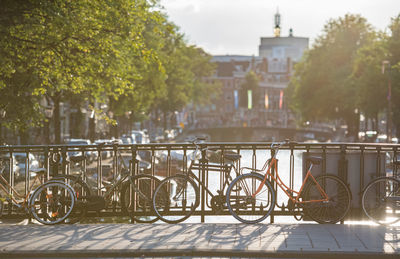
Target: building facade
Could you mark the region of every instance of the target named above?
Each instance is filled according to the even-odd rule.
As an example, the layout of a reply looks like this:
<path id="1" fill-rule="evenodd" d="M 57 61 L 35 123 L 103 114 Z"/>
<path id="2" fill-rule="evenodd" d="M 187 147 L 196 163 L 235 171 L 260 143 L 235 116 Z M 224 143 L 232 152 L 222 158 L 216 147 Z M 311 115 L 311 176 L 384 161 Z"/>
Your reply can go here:
<path id="1" fill-rule="evenodd" d="M 196 114 L 197 127 L 207 127 L 208 123 L 214 126 L 257 126 L 286 127 L 295 126 L 294 119 L 288 108 L 285 91 L 293 74 L 293 69 L 295 64 L 300 61 L 309 44 L 309 39 L 304 37 L 295 37 L 291 28 L 288 36 L 282 37 L 280 34 L 280 16 L 277 12 L 275 16 L 274 37 L 261 37 L 258 56 L 246 56 L 234 55 L 214 56 L 211 61 L 216 63 L 216 71 L 215 76 L 205 79 L 211 81 L 219 81 L 222 85 L 222 90 L 220 96 L 214 100 L 213 104 L 205 107 L 197 107 Z M 257 91 L 243 91 L 243 86 L 246 82 L 246 75 L 251 72 L 256 73 L 258 81 L 258 87 Z"/>

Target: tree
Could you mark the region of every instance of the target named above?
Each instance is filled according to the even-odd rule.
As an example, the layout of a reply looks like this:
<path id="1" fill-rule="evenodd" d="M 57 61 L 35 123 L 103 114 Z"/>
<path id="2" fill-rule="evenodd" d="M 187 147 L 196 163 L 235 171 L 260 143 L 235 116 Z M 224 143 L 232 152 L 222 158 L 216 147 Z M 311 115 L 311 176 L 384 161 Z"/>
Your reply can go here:
<path id="1" fill-rule="evenodd" d="M 254 71 L 250 70 L 245 76 L 244 82 L 241 85 L 241 90 L 240 88 L 241 93 L 240 95 L 241 97 L 241 105 L 247 108 L 249 107 L 248 102 L 249 95 L 249 91 L 251 91 L 252 104 L 255 108 L 258 104 L 257 99 L 259 96 L 259 81 L 258 77 Z"/>
<path id="2" fill-rule="evenodd" d="M 167 129 L 169 114 L 173 113 L 180 110 L 190 102 L 194 104 L 203 104 L 210 101 L 210 97 L 218 93 L 219 84 L 208 83 L 203 81 L 204 77 L 210 77 L 214 72 L 215 66 L 210 62 L 211 56 L 207 54 L 201 49 L 194 46 L 187 45 L 184 39 L 184 35 L 177 32 L 177 27 L 171 23 L 167 23 L 165 33 L 165 44 L 162 50 L 162 54 L 160 57 L 166 76 L 164 83 L 164 87 L 159 97 L 155 102 L 155 108 L 163 113 L 163 128 Z"/>
<path id="3" fill-rule="evenodd" d="M 23 95 L 31 98 L 32 103 L 36 103 L 40 96 L 45 95 L 55 104 L 54 117 L 57 143 L 61 143 L 60 134 L 59 105 L 70 93 L 83 95 L 91 102 L 95 100 L 103 101 L 112 96 L 117 99 L 121 96 L 134 91 L 137 81 L 142 78 L 141 68 L 154 61 L 156 54 L 147 47 L 143 39 L 143 33 L 149 20 L 156 21 L 159 17 L 150 10 L 155 2 L 142 0 L 134 1 L 125 0 L 107 1 L 31 1 L 5 1 L 0 20 L 0 58 L 2 67 L 0 71 L 0 90 L 5 98 L 18 90 L 17 96 Z M 40 105 L 25 106 L 26 115 L 33 114 L 37 116 L 8 116 L 8 125 L 21 129 L 40 123 L 42 119 Z M 2 98 L 2 106 L 9 110 L 13 105 L 9 99 Z M 21 85 L 21 80 L 26 83 Z"/>
<path id="4" fill-rule="evenodd" d="M 351 79 L 354 83 L 356 88 L 356 104 L 367 119 L 372 118 L 374 122 L 374 130 L 378 130 L 377 126 L 379 112 L 383 111 L 387 106 L 388 89 L 386 79 L 386 75 L 382 74 L 382 61 L 388 55 L 386 45 L 387 38 L 383 33 L 379 37 L 359 49 L 354 60 L 353 74 Z"/>
<path id="5" fill-rule="evenodd" d="M 358 15 L 351 15 L 349 14 L 344 17 L 336 20 L 330 20 L 324 27 L 323 34 L 317 38 L 313 46 L 305 55 L 302 61 L 295 66 L 295 72 L 289 85 L 288 94 L 292 104 L 291 108 L 298 112 L 303 120 L 322 120 L 343 119 L 346 121 L 350 135 L 356 137 L 358 132 L 358 124 L 357 103 L 356 98 L 357 94 L 355 85 L 351 77 L 353 70 L 355 57 L 358 50 L 373 39 L 375 34 L 372 28 L 365 19 Z"/>
<path id="6" fill-rule="evenodd" d="M 388 38 L 388 46 L 387 44 L 388 52 L 388 59 L 391 65 L 391 70 L 389 75 L 390 77 L 392 89 L 392 104 L 393 118 L 393 122 L 396 128 L 397 135 L 399 136 L 400 132 L 400 71 L 400 14 L 396 17 L 392 18 L 391 23 L 389 26 L 390 31 L 390 35 Z M 388 76 L 386 80 L 389 80 Z"/>

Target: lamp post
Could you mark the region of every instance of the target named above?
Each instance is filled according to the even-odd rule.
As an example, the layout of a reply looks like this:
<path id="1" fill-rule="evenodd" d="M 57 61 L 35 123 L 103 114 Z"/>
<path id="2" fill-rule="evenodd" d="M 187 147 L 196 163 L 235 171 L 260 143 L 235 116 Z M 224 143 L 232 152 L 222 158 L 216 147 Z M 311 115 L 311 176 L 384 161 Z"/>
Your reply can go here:
<path id="1" fill-rule="evenodd" d="M 50 119 L 52 118 L 53 114 L 53 107 L 51 106 L 47 106 L 44 111 L 46 119 L 45 124 L 45 139 L 46 143 L 44 144 L 49 145 L 50 143 Z"/>
<path id="2" fill-rule="evenodd" d="M 388 65 L 388 92 L 387 99 L 388 101 L 387 106 L 388 104 L 387 111 L 387 119 L 386 128 L 387 142 L 391 142 L 392 134 L 392 125 L 391 106 L 391 65 L 390 61 L 386 60 L 385 60 L 383 61 L 382 62 L 382 74 L 386 73 L 385 72 L 385 66 Z"/>
<path id="3" fill-rule="evenodd" d="M 6 114 L 6 110 L 4 109 L 0 109 L 0 117 L 1 121 L 5 118 Z M 3 136 L 2 127 L 3 127 L 1 123 L 0 124 L 0 145 L 3 145 Z"/>

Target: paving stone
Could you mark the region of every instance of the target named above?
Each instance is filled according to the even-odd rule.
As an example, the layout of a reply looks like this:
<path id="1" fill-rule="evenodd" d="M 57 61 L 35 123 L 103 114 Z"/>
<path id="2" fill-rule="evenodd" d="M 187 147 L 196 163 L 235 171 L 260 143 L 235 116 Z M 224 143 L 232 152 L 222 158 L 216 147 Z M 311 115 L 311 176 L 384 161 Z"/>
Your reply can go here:
<path id="1" fill-rule="evenodd" d="M 146 251 L 160 252 L 170 250 L 200 252 L 208 251 L 225 252 L 230 251 L 231 254 L 248 252 L 269 253 L 278 252 L 282 253 L 299 252 L 325 253 L 330 251 L 337 253 L 357 253 L 400 254 L 400 227 L 374 227 L 355 225 L 281 224 L 256 224 L 252 225 L 240 224 L 210 224 L 178 224 L 174 225 L 162 224 L 103 224 L 44 226 L 33 225 L 19 226 L 0 225 L 0 257 L 8 252 L 17 253 L 30 251 L 34 254 L 42 252 L 52 252 L 56 255 L 61 252 L 72 251 L 77 254 L 87 251 L 99 252 L 120 250 L 128 253 Z"/>

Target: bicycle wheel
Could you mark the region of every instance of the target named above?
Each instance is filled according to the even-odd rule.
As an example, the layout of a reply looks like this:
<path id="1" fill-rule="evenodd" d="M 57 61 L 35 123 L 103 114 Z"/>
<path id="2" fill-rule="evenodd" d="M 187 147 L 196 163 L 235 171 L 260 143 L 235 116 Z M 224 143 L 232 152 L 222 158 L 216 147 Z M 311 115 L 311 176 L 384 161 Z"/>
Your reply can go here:
<path id="1" fill-rule="evenodd" d="M 329 197 L 329 201 L 312 202 L 310 201 L 324 199 L 316 183 L 312 181 L 309 182 L 304 189 L 304 194 L 302 197 L 304 202 L 303 207 L 305 214 L 315 221 L 321 224 L 327 224 L 325 223 L 335 224 L 344 218 L 349 210 L 350 206 L 351 194 L 347 185 L 339 178 L 333 175 L 320 175 L 314 179 Z"/>
<path id="2" fill-rule="evenodd" d="M 154 193 L 153 198 L 153 208 L 158 217 L 163 221 L 167 223 L 178 223 L 183 221 L 190 217 L 198 206 L 199 204 L 199 191 L 197 186 L 193 180 L 185 175 L 178 175 L 178 174 L 166 178 L 159 184 Z"/>
<path id="3" fill-rule="evenodd" d="M 257 223 L 262 221 L 268 217 L 274 209 L 276 196 L 274 191 L 269 181 L 267 181 L 263 185 L 264 176 L 254 173 L 245 174 L 235 178 L 229 186 L 227 190 L 226 198 L 227 206 L 232 216 L 241 222 L 246 223 Z M 256 193 L 259 187 L 261 187 L 260 191 Z"/>
<path id="4" fill-rule="evenodd" d="M 4 199 L 0 194 L 0 218 L 1 218 L 3 213 L 4 207 Z"/>
<path id="5" fill-rule="evenodd" d="M 368 184 L 363 192 L 362 197 L 362 207 L 365 214 L 373 221 L 379 224 L 384 225 L 389 225 L 398 222 L 400 219 L 400 181 L 394 178 L 388 177 L 382 177 L 374 180 Z"/>
<path id="6" fill-rule="evenodd" d="M 58 175 L 51 180 L 58 180 L 63 181 L 67 184 L 72 187 L 75 193 L 77 200 L 74 206 L 74 208 L 69 216 L 65 221 L 65 223 L 74 224 L 82 220 L 86 215 L 88 208 L 88 198 L 92 195 L 89 187 L 87 183 L 82 180 L 79 176 L 71 175 Z"/>
<path id="7" fill-rule="evenodd" d="M 142 174 L 131 177 L 130 176 L 128 181 L 124 183 L 121 192 L 121 203 L 123 211 L 128 213 L 132 220 L 141 223 L 152 223 L 158 220 L 157 216 L 153 209 L 152 200 L 152 196 L 156 188 L 161 181 L 154 176 Z"/>
<path id="8" fill-rule="evenodd" d="M 29 200 L 29 210 L 33 217 L 41 223 L 49 225 L 57 224 L 63 222 L 70 214 L 73 209 L 76 199 L 75 194 L 72 188 L 60 181 L 49 181 L 39 186 L 33 193 Z"/>

